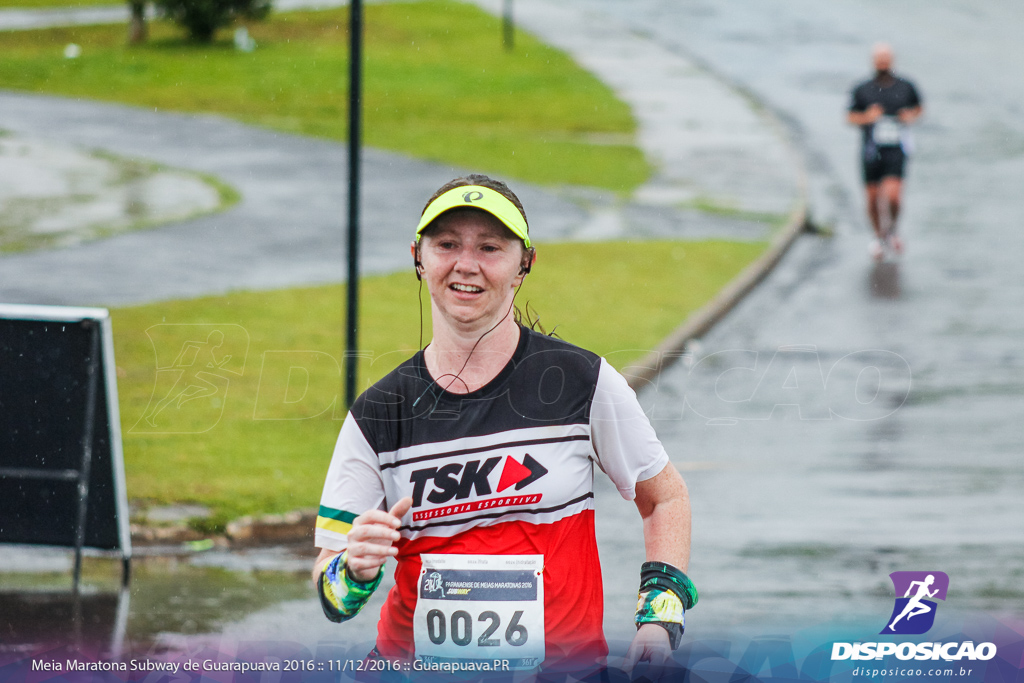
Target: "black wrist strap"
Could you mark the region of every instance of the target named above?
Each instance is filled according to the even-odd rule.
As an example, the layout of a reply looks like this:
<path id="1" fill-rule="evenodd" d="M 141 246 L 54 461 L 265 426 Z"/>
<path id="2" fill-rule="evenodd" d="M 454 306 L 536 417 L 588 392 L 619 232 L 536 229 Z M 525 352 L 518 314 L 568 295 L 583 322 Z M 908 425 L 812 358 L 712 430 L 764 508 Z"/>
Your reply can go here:
<path id="1" fill-rule="evenodd" d="M 671 650 L 677 650 L 681 642 L 684 631 L 683 625 L 677 623 L 661 622 L 648 622 L 648 623 L 662 627 L 668 632 Z"/>
<path id="2" fill-rule="evenodd" d="M 672 565 L 662 562 L 653 561 L 643 563 L 641 567 L 640 592 L 654 588 L 658 588 L 675 594 L 681 601 L 685 610 L 691 609 L 698 601 L 698 593 L 692 582 L 686 574 Z"/>

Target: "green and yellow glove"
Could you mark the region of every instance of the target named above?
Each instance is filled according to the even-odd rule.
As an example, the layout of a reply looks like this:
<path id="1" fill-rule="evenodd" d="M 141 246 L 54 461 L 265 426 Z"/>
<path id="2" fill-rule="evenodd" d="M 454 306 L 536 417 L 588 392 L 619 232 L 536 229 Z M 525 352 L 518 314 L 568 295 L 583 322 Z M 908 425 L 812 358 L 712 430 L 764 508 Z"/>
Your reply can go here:
<path id="1" fill-rule="evenodd" d="M 327 564 L 318 582 L 318 589 L 321 605 L 327 618 L 334 622 L 342 622 L 352 618 L 365 606 L 383 578 L 383 566 L 372 581 L 365 583 L 354 580 L 347 574 L 347 551 L 336 556 Z"/>

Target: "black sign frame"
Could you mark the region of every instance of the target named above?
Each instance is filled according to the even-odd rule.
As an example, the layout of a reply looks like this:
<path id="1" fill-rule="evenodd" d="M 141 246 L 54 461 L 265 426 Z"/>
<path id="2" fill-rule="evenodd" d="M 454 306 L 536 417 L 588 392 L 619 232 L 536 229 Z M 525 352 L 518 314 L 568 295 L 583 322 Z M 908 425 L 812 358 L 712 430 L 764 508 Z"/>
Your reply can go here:
<path id="1" fill-rule="evenodd" d="M 107 309 L 54 306 L 0 304 L 0 542 L 65 547 L 74 549 L 73 587 L 79 589 L 83 548 L 121 556 L 123 585 L 129 581 L 131 545 L 111 321 Z"/>

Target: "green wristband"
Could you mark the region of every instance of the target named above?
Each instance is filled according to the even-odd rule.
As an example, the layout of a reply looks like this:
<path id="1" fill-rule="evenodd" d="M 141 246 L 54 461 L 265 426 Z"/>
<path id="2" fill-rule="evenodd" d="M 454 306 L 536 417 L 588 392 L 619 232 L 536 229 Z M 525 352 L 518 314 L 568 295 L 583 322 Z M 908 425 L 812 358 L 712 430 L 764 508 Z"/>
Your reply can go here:
<path id="1" fill-rule="evenodd" d="M 346 551 L 334 557 L 325 568 L 318 583 L 318 589 L 321 605 L 328 619 L 335 622 L 341 622 L 352 618 L 363 608 L 383 579 L 383 565 L 372 580 L 364 583 L 356 580 L 349 576 Z"/>
<path id="2" fill-rule="evenodd" d="M 686 610 L 692 609 L 697 603 L 699 597 L 695 586 L 686 574 L 679 569 L 669 564 L 662 562 L 653 561 L 643 563 L 641 570 L 640 592 L 654 588 L 670 591 L 678 596 Z"/>

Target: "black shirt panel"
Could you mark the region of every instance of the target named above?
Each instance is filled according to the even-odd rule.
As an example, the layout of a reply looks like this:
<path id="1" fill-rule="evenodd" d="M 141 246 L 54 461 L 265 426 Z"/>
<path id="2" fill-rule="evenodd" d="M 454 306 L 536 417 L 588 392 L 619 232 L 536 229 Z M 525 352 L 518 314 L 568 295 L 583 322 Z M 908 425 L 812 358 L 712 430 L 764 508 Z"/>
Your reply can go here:
<path id="1" fill-rule="evenodd" d="M 379 454 L 417 445 L 491 434 L 517 429 L 555 425 L 587 424 L 602 359 L 595 354 L 560 340 L 520 327 L 520 340 L 512 358 L 493 380 L 479 390 L 466 394 L 456 394 L 444 390 L 451 378 L 432 379 L 427 371 L 422 350 L 403 363 L 360 396 L 352 406 L 351 412 L 370 446 Z"/>
<path id="2" fill-rule="evenodd" d="M 854 89 L 849 110 L 853 112 L 864 112 L 873 104 L 880 104 L 883 108 L 885 115 L 894 116 L 902 109 L 920 106 L 922 101 L 917 90 L 911 81 L 895 76 L 890 79 L 880 79 L 876 78 L 863 82 Z"/>

